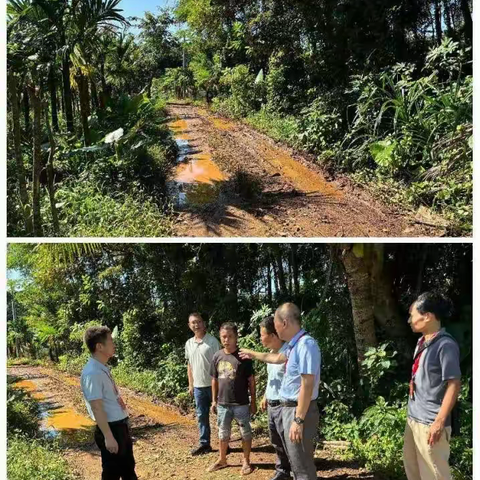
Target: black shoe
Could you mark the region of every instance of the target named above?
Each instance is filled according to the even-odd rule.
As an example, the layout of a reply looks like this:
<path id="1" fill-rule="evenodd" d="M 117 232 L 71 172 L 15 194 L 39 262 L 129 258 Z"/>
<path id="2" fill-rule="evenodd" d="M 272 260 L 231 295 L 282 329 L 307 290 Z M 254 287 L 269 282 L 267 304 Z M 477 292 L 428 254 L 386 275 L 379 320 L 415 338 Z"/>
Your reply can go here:
<path id="1" fill-rule="evenodd" d="M 191 450 L 191 455 L 200 455 L 204 454 L 209 453 L 213 450 L 212 449 L 210 445 L 201 445 Z"/>

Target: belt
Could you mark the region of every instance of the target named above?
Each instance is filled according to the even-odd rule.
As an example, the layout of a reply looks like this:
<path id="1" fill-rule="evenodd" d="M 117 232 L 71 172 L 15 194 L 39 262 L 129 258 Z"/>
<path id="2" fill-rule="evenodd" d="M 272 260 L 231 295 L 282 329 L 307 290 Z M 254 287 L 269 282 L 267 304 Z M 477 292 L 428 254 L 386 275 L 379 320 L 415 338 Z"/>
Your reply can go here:
<path id="1" fill-rule="evenodd" d="M 110 426 L 111 425 L 112 426 L 124 424 L 128 424 L 129 418 L 130 417 L 124 417 L 126 418 L 116 421 L 112 422 L 108 422 Z"/>
<path id="2" fill-rule="evenodd" d="M 281 401 L 279 400 L 267 400 L 268 407 L 269 406 L 274 407 L 279 406 L 281 405 Z"/>
<path id="3" fill-rule="evenodd" d="M 281 400 L 280 403 L 282 406 L 287 407 L 294 407 L 298 406 L 298 402 L 293 400 Z M 315 400 L 311 400 L 310 404 L 313 403 L 317 401 L 317 399 L 313 399 Z"/>

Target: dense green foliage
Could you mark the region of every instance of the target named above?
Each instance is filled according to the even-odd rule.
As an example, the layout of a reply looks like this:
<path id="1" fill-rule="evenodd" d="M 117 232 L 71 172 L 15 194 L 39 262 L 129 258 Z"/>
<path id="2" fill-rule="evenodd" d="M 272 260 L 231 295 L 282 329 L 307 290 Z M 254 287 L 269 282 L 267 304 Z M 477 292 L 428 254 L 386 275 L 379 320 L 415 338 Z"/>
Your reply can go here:
<path id="1" fill-rule="evenodd" d="M 277 139 L 315 154 L 320 162 L 333 171 L 354 172 L 356 180 L 395 195 L 393 201 L 415 207 L 427 205 L 449 219 L 454 231 L 470 231 L 472 222 L 472 71 L 471 64 L 472 24 L 469 1 L 383 2 L 346 0 L 340 4 L 326 0 L 301 2 L 269 1 L 228 2 L 223 0 L 181 0 L 174 13 L 189 27 L 188 67 L 195 82 L 189 89 L 205 96 L 215 112 L 242 119 Z"/>
<path id="2" fill-rule="evenodd" d="M 37 436 L 39 428 L 39 411 L 37 402 L 33 399 L 23 390 L 18 388 L 14 388 L 13 384 L 16 379 L 9 377 L 7 380 L 7 434 L 23 434 L 32 437 Z"/>
<path id="3" fill-rule="evenodd" d="M 37 439 L 31 439 L 27 437 L 17 436 L 8 437 L 7 462 L 7 474 L 9 480 L 30 480 L 33 478 L 40 480 L 73 480 L 75 477 L 68 467 L 66 460 L 61 457 L 60 453 L 49 445 Z"/>
<path id="4" fill-rule="evenodd" d="M 122 227 L 127 235 L 139 235 L 143 223 L 146 235 L 168 234 L 168 221 L 161 196 L 151 194 L 152 183 L 161 190 L 171 147 L 165 131 L 161 132 L 162 113 L 146 123 L 157 124 L 160 134 L 136 125 L 142 113 L 124 116 L 126 103 L 146 102 L 157 94 L 180 98 L 204 98 L 216 112 L 242 119 L 277 139 L 312 153 L 332 172 L 346 172 L 393 201 L 409 207 L 427 206 L 449 219 L 452 233 L 469 232 L 472 224 L 472 24 L 470 0 L 388 1 L 350 0 L 340 3 L 329 0 L 300 2 L 268 0 L 232 2 L 224 0 L 180 0 L 173 11 L 147 12 L 143 18 L 124 19 L 120 0 L 73 4 L 71 9 L 67 0 L 25 0 L 8 2 L 8 78 L 9 84 L 8 189 L 9 235 L 49 235 L 116 235 Z M 123 146 L 104 143 L 105 134 L 124 129 Z M 109 230 L 107 211 L 123 209 Z M 136 37 L 127 31 L 132 23 L 139 29 Z M 144 194 L 150 197 L 143 213 Z M 146 170 L 138 167 L 147 156 Z"/>
<path id="5" fill-rule="evenodd" d="M 173 19 L 166 11 L 154 16 L 148 12 L 143 19 L 133 19 L 143 31 L 138 40 L 124 29 L 130 25 L 121 14 L 120 0 L 69 4 L 66 0 L 34 1 L 9 1 L 8 8 L 8 29 L 9 125 L 7 166 L 8 174 L 8 235 L 16 236 L 165 236 L 170 234 L 171 222 L 165 183 L 175 158 L 176 148 L 166 125 L 165 104 L 150 96 L 153 79 L 164 73 L 166 68 L 177 64 L 179 57 L 178 43 L 169 30 Z"/>
<path id="6" fill-rule="evenodd" d="M 17 380 L 13 377 L 8 377 L 7 384 L 7 475 L 10 480 L 29 480 L 33 478 L 41 480 L 73 480 L 73 476 L 66 462 L 52 444 L 42 439 L 39 430 L 39 408 L 37 402 L 27 393 L 23 389 L 13 388 L 13 384 Z"/>
<path id="7" fill-rule="evenodd" d="M 391 244 L 376 247 L 377 263 L 373 289 L 381 289 L 381 296 L 370 298 L 377 341 L 363 353 L 354 329 L 355 315 L 349 283 L 351 273 L 345 260 L 350 247 L 318 244 L 251 244 L 39 245 L 11 244 L 8 256 L 9 267 L 16 270 L 23 280 L 11 283 L 8 294 L 8 348 L 10 357 L 29 355 L 38 358 L 50 358 L 66 371 L 78 374 L 89 356 L 82 342 L 82 334 L 90 324 L 104 324 L 116 331 L 117 355 L 111 369 L 117 382 L 187 410 L 193 403 L 187 391 L 187 373 L 184 358 L 184 342 L 191 336 L 186 322 L 191 311 L 207 312 L 209 331 L 215 335 L 221 323 L 227 320 L 236 322 L 240 330 L 240 345 L 260 349 L 258 322 L 282 301 L 293 300 L 302 307 L 304 327 L 318 340 L 322 353 L 322 379 L 319 402 L 324 414 L 320 424 L 320 434 L 327 439 L 345 439 L 351 442 L 351 453 L 375 471 L 397 477 L 402 475 L 400 455 L 412 351 L 417 337 L 405 328 L 410 304 L 420 291 L 435 289 L 450 297 L 454 308 L 453 320 L 444 325 L 460 344 L 464 388 L 462 392 L 462 435 L 452 440 L 452 462 L 463 478 L 471 478 L 472 440 L 471 380 L 472 376 L 471 246 L 467 244 Z M 256 366 L 259 397 L 263 394 L 266 377 L 265 364 Z M 257 414 L 256 429 L 266 428 L 265 415 Z M 357 255 L 368 250 L 356 245 Z M 381 322 L 387 317 L 392 321 L 387 325 Z"/>

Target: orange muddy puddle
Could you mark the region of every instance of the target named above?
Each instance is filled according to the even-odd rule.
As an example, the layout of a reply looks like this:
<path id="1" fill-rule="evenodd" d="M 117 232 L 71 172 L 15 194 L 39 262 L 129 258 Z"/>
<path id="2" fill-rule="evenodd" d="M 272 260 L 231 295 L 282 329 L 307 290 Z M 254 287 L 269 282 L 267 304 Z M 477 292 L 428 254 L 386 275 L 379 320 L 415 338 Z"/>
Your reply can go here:
<path id="1" fill-rule="evenodd" d="M 166 425 L 183 424 L 197 424 L 187 417 L 179 414 L 166 407 L 154 404 L 150 401 L 142 398 L 132 397 L 128 395 L 122 396 L 126 403 L 129 409 L 152 418 L 161 423 Z M 62 381 L 71 385 L 79 386 L 81 382 L 76 378 L 62 375 Z"/>
<path id="2" fill-rule="evenodd" d="M 264 154 L 264 158 L 272 165 L 281 170 L 283 175 L 291 179 L 297 189 L 306 193 L 320 193 L 324 195 L 340 198 L 342 194 L 319 175 L 302 164 L 281 150 L 267 145 L 258 145 Z"/>
<path id="3" fill-rule="evenodd" d="M 27 380 L 23 380 L 15 383 L 15 388 L 23 389 L 31 394 L 39 403 L 40 411 L 42 419 L 41 424 L 41 430 L 43 430 L 47 437 L 54 438 L 59 437 L 63 441 L 74 443 L 84 441 L 90 438 L 92 429 L 96 425 L 89 417 L 79 414 L 71 408 L 63 406 L 57 406 L 47 402 L 47 398 L 42 392 L 38 391 L 38 387 L 34 382 Z"/>
<path id="4" fill-rule="evenodd" d="M 178 160 L 178 165 L 176 166 L 174 175 L 171 181 L 171 192 L 180 205 L 190 204 L 195 205 L 201 205 L 214 202 L 218 195 L 218 183 L 225 180 L 225 176 L 214 162 L 213 162 L 209 153 L 200 152 L 196 152 L 192 144 L 193 140 L 188 129 L 187 123 L 183 118 L 169 123 L 169 126 L 173 133 L 179 149 Z"/>
<path id="5" fill-rule="evenodd" d="M 259 142 L 258 148 L 263 154 L 263 158 L 292 181 L 297 190 L 307 193 L 313 194 L 318 192 L 324 195 L 339 198 L 343 195 L 336 189 L 319 175 L 305 166 L 285 152 L 265 142 Z M 225 131 L 235 129 L 235 123 L 226 119 L 220 118 L 213 116 L 207 111 L 203 109 L 199 109 L 199 113 L 207 118 L 217 128 Z"/>
<path id="6" fill-rule="evenodd" d="M 182 416 L 166 407 L 154 404 L 148 400 L 140 398 L 129 397 L 124 398 L 128 408 L 135 410 L 135 414 L 142 414 L 155 420 L 164 425 L 178 425 L 180 424 L 193 426 L 197 424 L 187 416 Z"/>
<path id="7" fill-rule="evenodd" d="M 37 387 L 34 382 L 27 380 L 22 380 L 14 384 L 14 388 L 16 388 L 24 390 L 31 394 L 31 396 L 35 399 L 40 401 L 41 400 L 45 399 L 45 396 L 41 393 L 36 391 Z"/>
<path id="8" fill-rule="evenodd" d="M 214 126 L 219 129 L 225 131 L 233 130 L 235 126 L 233 123 L 221 118 L 217 117 L 210 117 L 210 119 Z"/>

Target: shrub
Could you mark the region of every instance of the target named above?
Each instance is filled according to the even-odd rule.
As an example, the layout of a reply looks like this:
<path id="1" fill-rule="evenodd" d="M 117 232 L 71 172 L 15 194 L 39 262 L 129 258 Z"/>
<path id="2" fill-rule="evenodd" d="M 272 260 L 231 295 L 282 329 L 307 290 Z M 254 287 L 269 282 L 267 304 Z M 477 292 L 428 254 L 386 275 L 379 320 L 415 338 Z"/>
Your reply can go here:
<path id="1" fill-rule="evenodd" d="M 37 480 L 72 480 L 75 478 L 70 470 L 66 461 L 55 447 L 39 440 L 21 436 L 9 436 L 7 444 L 7 475 L 9 480 L 30 480 L 34 478 Z"/>
<path id="2" fill-rule="evenodd" d="M 65 186 L 57 191 L 57 199 L 61 216 L 61 233 L 65 236 L 106 236 L 119 237 L 142 236 L 160 237 L 171 235 L 172 221 L 170 215 L 145 194 L 138 186 L 132 185 L 130 192 L 120 192 L 110 195 L 102 191 L 101 187 L 88 181 L 88 176 L 86 181 L 80 182 L 73 186 Z M 48 213 L 48 205 L 44 205 L 45 209 Z"/>
<path id="3" fill-rule="evenodd" d="M 320 97 L 314 100 L 310 105 L 302 110 L 298 120 L 296 142 L 298 146 L 320 155 L 324 150 L 331 149 L 340 140 L 342 132 L 342 122 L 340 114 L 337 110 L 329 108 L 323 99 Z"/>
<path id="4" fill-rule="evenodd" d="M 26 434 L 31 437 L 36 436 L 39 430 L 39 410 L 37 402 L 24 390 L 12 387 L 16 379 L 9 376 L 7 386 L 7 434 L 18 433 Z"/>
<path id="5" fill-rule="evenodd" d="M 176 68 L 167 68 L 164 77 L 162 77 L 162 87 L 164 91 L 181 99 L 183 99 L 194 95 L 195 91 L 195 83 L 193 73 L 189 68 L 178 67 Z"/>
<path id="6" fill-rule="evenodd" d="M 266 134 L 275 140 L 284 142 L 289 144 L 293 144 L 295 139 L 298 135 L 298 123 L 293 116 L 283 116 L 270 110 L 266 105 L 262 105 L 261 109 L 257 112 L 252 113 L 245 118 L 246 123 L 251 125 L 258 130 Z"/>
<path id="7" fill-rule="evenodd" d="M 222 95 L 214 99 L 212 107 L 214 111 L 229 116 L 236 118 L 245 117 L 259 106 L 260 100 L 259 86 L 255 82 L 255 77 L 249 70 L 248 66 L 240 64 L 232 68 L 225 68 L 220 79 L 220 84 L 222 88 Z"/>

